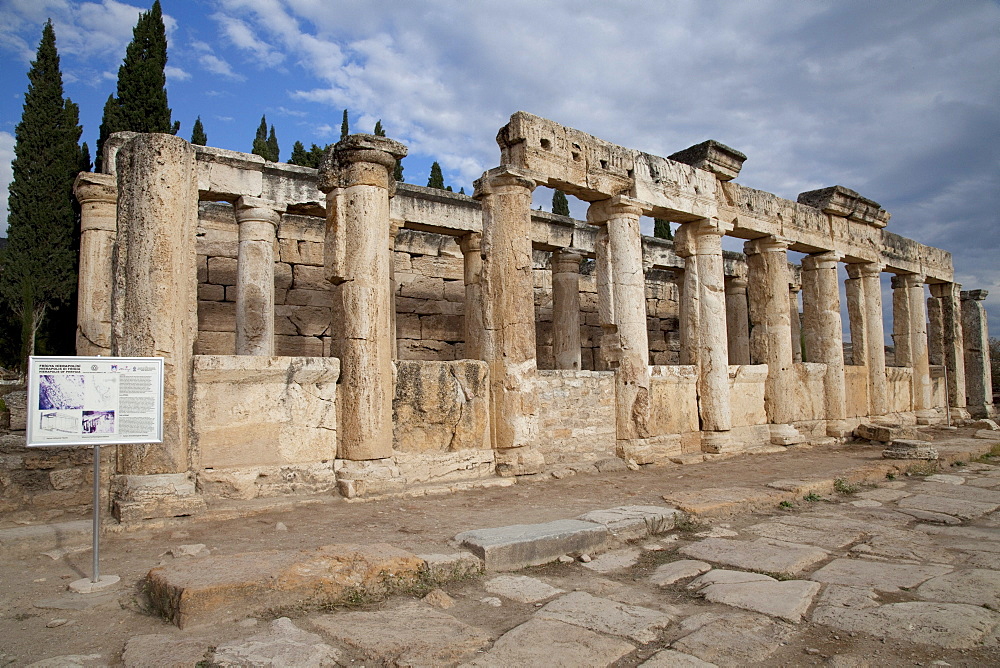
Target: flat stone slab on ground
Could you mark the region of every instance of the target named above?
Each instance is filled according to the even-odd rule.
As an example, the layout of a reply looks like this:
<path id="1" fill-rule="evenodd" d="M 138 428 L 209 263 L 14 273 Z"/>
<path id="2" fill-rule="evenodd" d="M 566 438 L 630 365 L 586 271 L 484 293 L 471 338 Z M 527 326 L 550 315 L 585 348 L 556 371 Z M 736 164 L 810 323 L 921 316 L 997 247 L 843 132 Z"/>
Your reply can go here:
<path id="1" fill-rule="evenodd" d="M 621 540 L 633 540 L 642 538 L 647 535 L 656 535 L 667 532 L 674 528 L 676 517 L 681 512 L 676 509 L 662 506 L 623 506 L 614 508 L 592 511 L 576 517 L 578 520 L 605 525 L 611 533 Z"/>
<path id="2" fill-rule="evenodd" d="M 579 591 L 567 594 L 547 604 L 536 613 L 536 618 L 555 620 L 582 627 L 590 630 L 628 638 L 641 643 L 651 642 L 658 637 L 659 630 L 668 626 L 674 619 L 671 615 L 657 610 L 623 603 L 594 596 L 585 592 Z"/>
<path id="3" fill-rule="evenodd" d="M 631 644 L 618 638 L 610 637 L 581 627 L 550 619 L 534 618 L 512 629 L 499 638 L 490 650 L 466 665 L 479 668 L 507 668 L 511 666 L 544 666 L 553 668 L 604 667 L 632 652 L 636 648 Z"/>
<path id="4" fill-rule="evenodd" d="M 681 548 L 680 552 L 692 558 L 731 566 L 741 569 L 772 573 L 793 575 L 828 557 L 828 552 L 813 546 L 760 539 L 753 541 L 741 541 L 716 538 L 709 538 Z"/>
<path id="5" fill-rule="evenodd" d="M 709 662 L 729 666 L 740 666 L 766 661 L 794 632 L 792 627 L 763 615 L 751 613 L 738 613 L 733 615 L 713 615 L 711 620 L 673 643 L 671 648 Z"/>
<path id="6" fill-rule="evenodd" d="M 383 587 L 386 575 L 416 578 L 424 567 L 424 561 L 414 555 L 387 544 L 331 545 L 309 550 L 259 552 L 207 557 L 196 560 L 185 560 L 152 569 L 147 575 L 145 583 L 153 608 L 183 629 L 191 623 L 214 622 L 237 618 L 248 613 L 308 602 L 330 602 L 357 588 L 377 590 Z"/>
<path id="7" fill-rule="evenodd" d="M 863 532 L 851 529 L 823 530 L 789 524 L 779 520 L 765 522 L 748 527 L 748 531 L 764 538 L 802 544 L 808 544 L 827 549 L 840 549 L 858 540 L 863 536 Z"/>
<path id="8" fill-rule="evenodd" d="M 871 561 L 860 559 L 841 558 L 834 560 L 811 575 L 810 579 L 818 582 L 868 588 L 886 592 L 891 592 L 903 588 L 913 588 L 933 577 L 951 572 L 951 567 L 942 565 L 895 564 L 883 561 Z"/>
<path id="9" fill-rule="evenodd" d="M 217 647 L 212 658 L 211 665 L 224 667 L 261 666 L 272 666 L 276 668 L 324 668 L 338 665 L 339 651 L 324 642 L 320 636 L 303 630 L 295 626 L 289 618 L 283 617 L 272 621 L 267 630 L 249 637 L 224 643 Z"/>
<path id="10" fill-rule="evenodd" d="M 932 482 L 957 485 L 965 484 L 966 481 L 964 477 L 956 475 L 946 474 L 933 474 L 923 479 L 927 482 Z"/>
<path id="11" fill-rule="evenodd" d="M 650 582 L 662 587 L 671 585 L 680 580 L 697 576 L 707 572 L 712 568 L 710 564 L 697 560 L 679 560 L 674 562 L 669 563 L 659 566 L 649 578 Z"/>
<path id="12" fill-rule="evenodd" d="M 780 581 L 760 574 L 748 574 L 741 572 L 713 570 L 691 583 L 688 588 L 694 588 L 709 601 L 781 618 L 793 623 L 798 623 L 806 612 L 820 588 L 820 583 L 801 580 Z M 724 573 L 734 574 L 735 578 L 719 578 Z"/>
<path id="13" fill-rule="evenodd" d="M 716 664 L 706 662 L 691 655 L 680 652 L 671 649 L 667 649 L 659 652 L 640 665 L 639 668 L 717 668 Z"/>
<path id="14" fill-rule="evenodd" d="M 393 609 L 373 612 L 352 612 L 324 615 L 310 619 L 311 624 L 326 637 L 350 647 L 374 661 L 384 662 L 389 665 L 426 666 L 454 665 L 472 659 L 478 651 L 489 644 L 491 637 L 485 630 L 468 625 L 448 614 L 421 603 L 411 602 Z"/>
<path id="15" fill-rule="evenodd" d="M 599 573 L 605 574 L 623 570 L 636 564 L 641 553 L 639 549 L 635 548 L 627 548 L 629 549 L 617 550 L 605 553 L 593 559 L 588 563 L 580 564 L 584 567 Z"/>
<path id="16" fill-rule="evenodd" d="M 921 521 L 949 525 L 956 525 L 961 524 L 962 520 L 950 515 L 911 508 L 897 508 L 897 511 Z"/>
<path id="17" fill-rule="evenodd" d="M 565 554 L 593 551 L 604 546 L 611 535 L 605 525 L 577 520 L 558 520 L 541 524 L 519 525 L 469 531 L 458 534 L 455 538 L 485 562 L 486 569 L 490 571 L 511 571 L 534 565 L 539 565 L 550 562 Z"/>
<path id="18" fill-rule="evenodd" d="M 812 621 L 846 631 L 894 638 L 910 642 L 928 644 L 953 649 L 971 648 L 985 641 L 995 645 L 995 638 L 991 635 L 1000 621 L 1000 615 L 980 607 L 963 604 L 918 602 L 905 602 L 885 605 L 865 610 L 830 606 L 817 607 L 812 616 Z"/>
<path id="19" fill-rule="evenodd" d="M 898 501 L 897 506 L 901 509 L 907 508 L 948 515 L 964 520 L 971 520 L 996 510 L 1000 504 L 990 504 L 929 494 L 918 494 Z"/>
<path id="20" fill-rule="evenodd" d="M 986 541 L 992 543 L 1000 543 L 1000 529 L 983 527 L 944 527 L 931 525 L 917 524 L 915 529 L 927 534 L 945 536 L 952 538 L 959 538 L 968 539 L 976 541 Z"/>
<path id="21" fill-rule="evenodd" d="M 151 666 L 160 666 L 172 668 L 176 666 L 195 666 L 201 661 L 206 661 L 208 652 L 215 641 L 207 637 L 186 637 L 175 634 L 145 634 L 127 639 L 122 656 L 122 665 L 126 668 L 147 668 Z"/>
<path id="22" fill-rule="evenodd" d="M 1000 571 L 984 569 L 962 569 L 930 579 L 917 588 L 916 592 L 919 597 L 926 600 L 969 604 L 982 606 L 992 610 L 1000 610 Z"/>
<path id="23" fill-rule="evenodd" d="M 912 495 L 912 493 L 896 489 L 880 489 L 882 488 L 858 492 L 856 496 L 863 499 L 873 500 L 881 502 L 892 502 Z"/>
<path id="24" fill-rule="evenodd" d="M 794 493 L 763 488 L 730 487 L 732 488 L 709 488 L 698 490 L 672 492 L 661 497 L 681 510 L 692 514 L 706 516 L 719 516 L 777 506 L 783 500 L 789 500 Z"/>
<path id="25" fill-rule="evenodd" d="M 879 607 L 878 596 L 874 590 L 865 588 L 833 584 L 827 584 L 824 588 L 817 605 L 822 606 L 844 607 L 860 609 Z"/>
<path id="26" fill-rule="evenodd" d="M 1000 504 L 1000 490 L 982 488 L 970 485 L 957 485 L 938 482 L 925 482 L 914 487 L 919 493 L 940 496 L 986 504 Z"/>
<path id="27" fill-rule="evenodd" d="M 110 665 L 110 661 L 98 653 L 83 655 L 64 655 L 52 657 L 28 664 L 25 668 L 81 668 L 93 666 L 103 668 Z"/>
<path id="28" fill-rule="evenodd" d="M 490 593 L 523 603 L 532 603 L 552 597 L 565 592 L 565 590 L 554 587 L 540 580 L 528 576 L 514 575 L 504 575 L 495 577 L 485 582 L 484 588 Z"/>

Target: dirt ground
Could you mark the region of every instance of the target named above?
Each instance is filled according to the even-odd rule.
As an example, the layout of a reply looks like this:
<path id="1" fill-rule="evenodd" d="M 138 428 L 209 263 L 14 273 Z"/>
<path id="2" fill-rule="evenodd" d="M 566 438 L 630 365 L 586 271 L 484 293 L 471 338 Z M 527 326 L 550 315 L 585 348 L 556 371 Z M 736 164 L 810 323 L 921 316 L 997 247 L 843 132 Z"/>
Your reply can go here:
<path id="1" fill-rule="evenodd" d="M 649 466 L 639 470 L 574 475 L 560 479 L 520 479 L 511 487 L 473 490 L 454 494 L 362 501 L 328 497 L 304 499 L 294 507 L 228 519 L 178 518 L 156 528 L 109 532 L 101 540 L 101 573 L 121 576 L 119 587 L 99 595 L 81 596 L 67 592 L 67 583 L 91 575 L 91 553 L 89 549 L 62 555 L 0 553 L 0 667 L 22 665 L 57 655 L 100 655 L 81 665 L 114 665 L 128 637 L 150 633 L 185 634 L 146 611 L 140 584 L 149 569 L 173 559 L 167 551 L 178 546 L 202 543 L 215 555 L 274 549 L 297 549 L 337 543 L 385 543 L 420 554 L 456 552 L 452 537 L 463 530 L 570 518 L 591 510 L 624 505 L 664 505 L 662 494 L 713 487 L 753 487 L 777 480 L 813 477 L 838 478 L 869 465 L 882 464 L 881 448 L 867 443 L 822 447 L 797 447 L 778 453 L 737 457 L 683 466 Z M 952 665 L 1000 665 L 996 650 L 942 650 L 873 638 L 846 637 L 814 624 L 804 640 L 815 653 L 804 654 L 800 642 L 775 656 L 773 665 L 814 665 L 849 645 L 852 654 L 868 657 L 873 665 L 926 665 L 941 659 Z M 461 607 L 466 622 L 501 632 L 519 623 L 517 606 L 497 609 L 471 604 L 483 596 L 479 578 L 446 587 Z M 555 564 L 532 570 L 561 581 L 568 591 L 578 586 L 574 579 L 588 577 L 570 564 Z M 627 573 L 613 578 L 626 587 L 656 566 L 655 560 L 668 553 L 654 553 Z M 246 628 L 230 623 L 211 626 L 210 633 L 220 639 L 246 635 Z M 711 525 L 759 522 L 760 514 L 707 520 Z M 936 439 L 973 435 L 969 430 L 936 433 Z M 643 657 L 630 655 L 622 665 L 638 665 Z M 679 588 L 668 595 L 684 598 L 689 595 Z M 644 604 L 637 588 L 635 604 Z M 767 512 L 796 512 L 774 508 Z"/>

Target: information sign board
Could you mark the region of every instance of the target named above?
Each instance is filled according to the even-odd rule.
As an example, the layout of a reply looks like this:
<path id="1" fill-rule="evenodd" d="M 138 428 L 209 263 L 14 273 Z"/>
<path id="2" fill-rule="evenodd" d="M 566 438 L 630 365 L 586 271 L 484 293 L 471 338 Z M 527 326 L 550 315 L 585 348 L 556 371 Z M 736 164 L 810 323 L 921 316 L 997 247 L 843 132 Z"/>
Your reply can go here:
<path id="1" fill-rule="evenodd" d="M 51 446 L 93 446 L 135 443 L 161 443 L 163 431 L 163 357 L 66 357 L 34 356 L 29 359 L 27 406 L 27 443 L 28 447 Z"/>

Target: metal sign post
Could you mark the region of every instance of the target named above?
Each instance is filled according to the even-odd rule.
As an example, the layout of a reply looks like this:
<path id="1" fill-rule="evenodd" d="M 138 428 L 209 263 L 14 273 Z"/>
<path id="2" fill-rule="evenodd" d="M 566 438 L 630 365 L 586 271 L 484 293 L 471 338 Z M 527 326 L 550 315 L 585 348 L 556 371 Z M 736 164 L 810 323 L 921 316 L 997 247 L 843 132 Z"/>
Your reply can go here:
<path id="1" fill-rule="evenodd" d="M 100 579 L 99 566 L 99 544 L 100 522 L 100 445 L 94 445 L 93 450 L 93 534 L 92 540 L 93 544 L 93 572 L 92 583 L 99 583 Z"/>

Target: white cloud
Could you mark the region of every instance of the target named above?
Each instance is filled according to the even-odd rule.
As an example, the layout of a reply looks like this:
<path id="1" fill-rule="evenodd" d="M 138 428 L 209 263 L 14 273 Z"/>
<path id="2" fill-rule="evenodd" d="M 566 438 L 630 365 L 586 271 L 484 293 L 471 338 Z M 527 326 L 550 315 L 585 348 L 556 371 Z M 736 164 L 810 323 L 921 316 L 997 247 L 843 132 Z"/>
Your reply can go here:
<path id="1" fill-rule="evenodd" d="M 8 206 L 9 185 L 12 180 L 12 161 L 14 158 L 14 152 L 15 138 L 13 134 L 4 131 L 0 131 L 0 197 L 2 197 L 2 220 L 0 220 L 0 236 L 6 236 L 7 224 L 9 211 Z"/>
<path id="2" fill-rule="evenodd" d="M 164 74 L 168 80 L 183 81 L 191 78 L 191 74 L 178 67 L 167 65 L 164 69 Z"/>
<path id="3" fill-rule="evenodd" d="M 246 77 L 233 70 L 232 66 L 226 61 L 210 53 L 206 53 L 199 56 L 198 60 L 201 66 L 208 71 L 236 81 L 245 81 Z"/>

